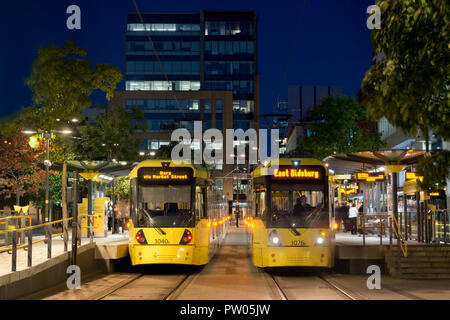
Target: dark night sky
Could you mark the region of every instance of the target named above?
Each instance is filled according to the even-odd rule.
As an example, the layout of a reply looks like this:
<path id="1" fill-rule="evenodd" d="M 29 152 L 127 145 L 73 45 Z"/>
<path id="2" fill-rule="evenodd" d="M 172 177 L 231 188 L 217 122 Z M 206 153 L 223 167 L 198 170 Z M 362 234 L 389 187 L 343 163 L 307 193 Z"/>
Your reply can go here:
<path id="1" fill-rule="evenodd" d="M 24 84 L 24 79 L 30 74 L 32 63 L 40 46 L 57 45 L 62 46 L 67 39 L 74 39 L 78 45 L 87 49 L 89 57 L 96 63 L 109 63 L 118 66 L 123 72 L 124 60 L 124 37 L 127 12 L 135 12 L 132 0 L 111 1 L 103 0 L 16 0 L 2 2 L 0 25 L 0 40 L 2 44 L 0 51 L 0 118 L 32 103 L 30 91 Z M 287 85 L 339 85 L 343 87 L 343 93 L 357 95 L 361 81 L 371 64 L 372 55 L 370 39 L 370 31 L 366 28 L 367 8 L 375 0 L 307 0 L 300 31 L 296 43 L 294 54 L 281 97 L 287 97 Z M 257 10 L 259 17 L 258 30 L 261 113 L 270 112 L 276 100 L 298 21 L 302 0 L 292 1 L 231 0 L 227 1 L 152 1 L 136 0 L 142 12 L 197 12 L 202 9 Z M 82 14 L 82 29 L 74 31 L 66 29 L 67 7 L 73 4 L 80 6 Z M 94 102 L 102 102 L 97 94 Z M 123 90 L 123 82 L 118 87 Z"/>

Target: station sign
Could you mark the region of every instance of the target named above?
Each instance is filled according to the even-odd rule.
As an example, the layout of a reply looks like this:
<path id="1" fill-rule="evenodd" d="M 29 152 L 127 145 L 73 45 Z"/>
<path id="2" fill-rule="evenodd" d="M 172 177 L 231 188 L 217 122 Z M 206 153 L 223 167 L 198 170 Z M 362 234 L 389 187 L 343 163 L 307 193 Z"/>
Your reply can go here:
<path id="1" fill-rule="evenodd" d="M 336 174 L 335 176 L 334 174 L 334 179 L 337 180 L 351 180 L 352 176 L 349 174 Z"/>
<path id="2" fill-rule="evenodd" d="M 430 199 L 445 199 L 445 192 L 444 190 L 440 190 L 436 192 L 433 192 L 429 193 Z"/>
<path id="3" fill-rule="evenodd" d="M 341 188 L 340 187 L 340 192 L 343 194 L 356 194 L 357 192 L 358 186 L 351 186 L 353 187 Z"/>
<path id="4" fill-rule="evenodd" d="M 423 176 L 418 176 L 416 172 L 412 172 L 408 171 L 405 174 L 405 180 L 417 181 L 418 180 L 422 182 L 423 180 Z"/>
<path id="5" fill-rule="evenodd" d="M 385 177 L 384 174 L 376 173 L 357 173 L 357 180 L 360 181 L 365 182 L 369 182 L 384 181 Z"/>

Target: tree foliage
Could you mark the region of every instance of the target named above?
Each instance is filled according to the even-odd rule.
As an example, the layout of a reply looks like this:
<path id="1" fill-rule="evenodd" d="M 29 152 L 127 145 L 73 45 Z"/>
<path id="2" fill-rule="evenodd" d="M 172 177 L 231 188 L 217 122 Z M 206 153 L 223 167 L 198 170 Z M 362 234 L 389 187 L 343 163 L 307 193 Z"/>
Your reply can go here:
<path id="1" fill-rule="evenodd" d="M 117 67 L 106 64 L 99 64 L 93 67 L 91 60 L 86 58 L 87 54 L 86 50 L 76 45 L 74 41 L 69 40 L 63 47 L 52 46 L 40 48 L 36 59 L 33 64 L 31 75 L 25 81 L 32 92 L 33 106 L 26 108 L 16 117 L 4 125 L 3 134 L 14 135 L 18 129 L 24 126 L 35 129 L 50 130 L 58 129 L 60 125 L 56 119 L 70 119 L 79 115 L 81 111 L 91 105 L 90 95 L 97 90 L 104 91 L 108 100 L 112 97 L 117 84 L 122 78 L 122 74 Z"/>
<path id="2" fill-rule="evenodd" d="M 447 0 L 406 0 L 398 1 L 384 0 L 377 3 L 381 10 L 382 25 L 380 30 L 374 29 L 371 33 L 374 53 L 377 57 L 377 63 L 373 64 L 366 74 L 362 84 L 362 92 L 368 98 L 366 103 L 369 116 L 376 121 L 384 116 L 394 125 L 406 132 L 415 135 L 419 128 L 428 141 L 428 130 L 433 130 L 434 134 L 445 139 L 450 139 L 450 73 L 450 55 L 449 34 L 450 4 Z"/>
<path id="3" fill-rule="evenodd" d="M 299 142 L 298 146 L 293 156 L 310 156 L 322 159 L 330 155 L 337 153 L 343 153 L 360 151 L 377 150 L 383 147 L 384 143 L 380 140 L 380 136 L 377 132 L 373 132 L 362 128 L 367 121 L 365 107 L 358 104 L 356 100 L 352 97 L 339 96 L 341 97 L 327 97 L 319 104 L 312 109 L 311 116 L 312 124 L 308 126 L 309 135 Z"/>
<path id="4" fill-rule="evenodd" d="M 77 160 L 106 160 L 110 161 L 113 159 L 124 161 L 136 161 L 139 157 L 139 150 L 141 141 L 133 136 L 139 130 L 145 131 L 146 127 L 138 123 L 144 118 L 142 109 L 134 108 L 129 112 L 120 106 L 112 105 L 108 114 L 106 111 L 96 116 L 96 123 L 85 122 L 79 125 L 80 140 L 76 140 L 74 144 L 74 153 Z"/>
<path id="5" fill-rule="evenodd" d="M 128 199 L 130 194 L 130 178 L 127 176 L 123 176 L 125 177 L 121 177 L 115 178 L 114 184 L 115 183 L 114 193 L 117 200 L 124 199 Z M 107 187 L 106 189 L 106 193 L 110 198 L 112 195 L 112 187 Z"/>
<path id="6" fill-rule="evenodd" d="M 15 195 L 18 203 L 25 193 L 37 194 L 39 188 L 39 184 L 43 182 L 45 178 L 45 172 L 35 165 L 40 155 L 40 151 L 33 151 L 28 144 L 28 137 L 21 133 L 13 137 L 0 137 L 0 195 L 7 197 L 11 197 Z"/>
<path id="7" fill-rule="evenodd" d="M 58 207 L 62 207 L 62 178 L 60 173 L 54 172 L 49 173 L 49 200 L 52 201 L 53 205 Z M 40 209 L 45 209 L 45 187 L 44 183 L 42 183 L 36 198 L 32 200 L 35 206 Z"/>
<path id="8" fill-rule="evenodd" d="M 428 157 L 425 157 L 420 160 L 417 169 L 419 175 L 423 176 L 423 182 L 419 181 L 420 187 L 424 190 L 428 192 L 433 192 L 442 189 L 446 186 L 446 180 L 450 173 L 450 151 L 443 150 L 437 153 Z"/>

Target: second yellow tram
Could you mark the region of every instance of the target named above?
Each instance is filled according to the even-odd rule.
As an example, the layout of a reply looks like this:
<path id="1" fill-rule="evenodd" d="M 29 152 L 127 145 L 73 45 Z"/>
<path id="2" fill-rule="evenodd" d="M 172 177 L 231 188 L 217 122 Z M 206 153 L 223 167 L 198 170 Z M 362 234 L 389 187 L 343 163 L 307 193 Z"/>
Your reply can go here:
<path id="1" fill-rule="evenodd" d="M 307 267 L 322 267 L 331 268 L 334 264 L 334 250 L 335 244 L 334 219 L 329 197 L 334 195 L 330 190 L 328 175 L 328 168 L 320 161 L 315 159 L 285 158 L 265 162 L 255 169 L 252 174 L 252 188 L 251 192 L 252 216 L 244 220 L 251 233 L 252 256 L 254 265 L 260 267 L 302 266 Z"/>
<path id="2" fill-rule="evenodd" d="M 141 163 L 130 172 L 131 195 L 130 204 L 131 217 L 129 233 L 129 252 L 132 265 L 153 264 L 176 264 L 199 265 L 206 265 L 226 236 L 229 223 L 228 210 L 228 202 L 210 179 L 209 173 L 205 169 L 185 164 L 178 165 L 169 160 L 149 160 Z"/>

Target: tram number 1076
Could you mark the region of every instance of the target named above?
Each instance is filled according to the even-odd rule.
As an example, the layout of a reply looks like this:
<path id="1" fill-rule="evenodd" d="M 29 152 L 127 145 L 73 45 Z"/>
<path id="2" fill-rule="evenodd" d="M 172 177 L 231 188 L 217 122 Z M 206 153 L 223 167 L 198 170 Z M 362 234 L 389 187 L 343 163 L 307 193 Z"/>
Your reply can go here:
<path id="1" fill-rule="evenodd" d="M 291 246 L 299 246 L 304 247 L 308 246 L 306 244 L 303 240 L 292 240 L 291 242 Z"/>
<path id="2" fill-rule="evenodd" d="M 155 243 L 158 244 L 169 244 L 169 240 L 167 239 L 155 239 Z"/>

